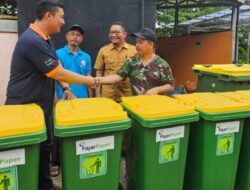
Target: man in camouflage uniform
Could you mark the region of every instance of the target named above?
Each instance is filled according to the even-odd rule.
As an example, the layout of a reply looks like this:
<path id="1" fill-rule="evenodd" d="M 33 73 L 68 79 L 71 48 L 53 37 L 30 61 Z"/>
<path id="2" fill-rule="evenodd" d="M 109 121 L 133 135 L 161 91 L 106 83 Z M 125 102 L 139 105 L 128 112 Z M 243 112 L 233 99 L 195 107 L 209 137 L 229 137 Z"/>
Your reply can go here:
<path id="1" fill-rule="evenodd" d="M 132 95 L 140 95 L 147 94 L 145 95 L 165 94 L 172 91 L 173 89 L 174 82 L 171 70 L 168 64 L 160 57 L 154 53 L 156 38 L 155 32 L 148 28 L 143 28 L 138 32 L 131 35 L 136 37 L 136 48 L 138 56 L 131 58 L 127 59 L 123 66 L 118 70 L 117 74 L 96 78 L 96 83 L 107 84 L 112 84 L 124 80 L 127 76 L 131 81 Z M 133 136 L 133 130 L 132 128 L 126 132 L 125 137 L 123 143 L 123 152 L 126 163 L 126 171 L 127 185 L 128 189 L 134 188 L 135 178 L 135 174 L 134 170 L 135 166 L 135 161 L 136 157 L 134 153 L 135 149 L 134 140 L 135 136 Z"/>
<path id="2" fill-rule="evenodd" d="M 113 84 L 120 81 L 124 80 L 126 77 L 130 78 L 132 87 L 132 95 L 140 95 L 147 94 L 145 95 L 165 94 L 173 90 L 174 81 L 172 73 L 170 67 L 166 61 L 159 56 L 154 53 L 154 49 L 156 40 L 155 32 L 148 28 L 142 28 L 139 32 L 131 34 L 136 38 L 136 48 L 138 56 L 133 58 L 127 59 L 123 66 L 118 70 L 117 74 L 103 77 L 96 78 L 96 83 L 105 84 Z"/>

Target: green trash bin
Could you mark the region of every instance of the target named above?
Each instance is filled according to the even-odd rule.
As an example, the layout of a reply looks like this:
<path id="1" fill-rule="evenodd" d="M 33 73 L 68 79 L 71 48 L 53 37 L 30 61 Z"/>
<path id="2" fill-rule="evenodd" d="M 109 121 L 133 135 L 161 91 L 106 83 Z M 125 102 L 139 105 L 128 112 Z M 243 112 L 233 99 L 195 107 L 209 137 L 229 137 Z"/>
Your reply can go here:
<path id="1" fill-rule="evenodd" d="M 86 99 L 77 99 L 69 101 L 61 101 L 57 103 L 55 110 L 55 135 L 60 138 L 61 163 L 62 169 L 62 184 L 64 190 L 74 190 L 81 189 L 98 190 L 102 189 L 117 190 L 119 183 L 120 159 L 121 152 L 122 132 L 130 127 L 131 124 L 126 112 L 124 112 L 121 106 L 110 99 L 104 98 L 90 98 Z"/>
<path id="2" fill-rule="evenodd" d="M 242 139 L 240 154 L 238 168 L 237 173 L 235 190 L 249 190 L 250 188 L 250 139 L 250 114 L 249 117 L 245 119 L 243 132 Z M 250 106 L 250 90 L 245 90 L 247 91 L 224 92 L 218 93 L 220 95 L 225 96 L 234 100 L 235 101 L 248 103 Z"/>
<path id="3" fill-rule="evenodd" d="M 198 120 L 198 113 L 194 111 L 194 107 L 181 104 L 175 100 L 166 96 L 154 95 L 156 96 L 147 96 L 125 97 L 122 98 L 122 104 L 133 120 L 132 119 L 133 140 L 134 144 L 131 149 L 131 154 L 127 154 L 133 158 L 125 158 L 128 167 L 127 172 L 128 178 L 128 190 L 182 190 L 186 160 L 186 156 L 189 134 L 189 123 Z"/>
<path id="4" fill-rule="evenodd" d="M 30 104 L 28 105 L 16 105 L 0 106 L 0 175 L 0 190 L 37 190 L 38 188 L 39 165 L 40 145 L 39 143 L 46 140 L 46 133 L 43 113 L 40 107 L 34 104 Z"/>
<path id="5" fill-rule="evenodd" d="M 226 64 L 210 65 L 207 64 L 203 65 L 194 65 L 192 69 L 194 74 L 198 76 L 198 80 L 197 91 L 200 92 L 220 92 L 236 90 L 246 90 L 250 88 L 250 65 L 248 64 Z"/>
<path id="6" fill-rule="evenodd" d="M 200 116 L 200 120 L 192 124 L 190 134 L 190 140 L 184 189 L 189 190 L 217 190 L 222 189 L 229 190 L 233 190 L 235 185 L 235 181 L 240 149 L 244 120 L 250 114 L 249 105 L 245 103 L 239 103 L 225 97 L 211 93 L 193 93 L 195 94 L 177 95 L 173 96 L 180 101 L 189 105 L 194 105 Z"/>

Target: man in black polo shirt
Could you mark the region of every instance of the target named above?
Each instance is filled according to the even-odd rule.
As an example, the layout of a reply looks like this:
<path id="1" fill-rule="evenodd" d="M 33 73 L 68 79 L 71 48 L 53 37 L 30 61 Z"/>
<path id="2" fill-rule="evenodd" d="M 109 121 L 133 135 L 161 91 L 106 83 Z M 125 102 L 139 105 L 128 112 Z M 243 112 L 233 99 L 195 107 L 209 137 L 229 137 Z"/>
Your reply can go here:
<path id="1" fill-rule="evenodd" d="M 42 107 L 44 112 L 48 138 L 46 142 L 41 143 L 40 158 L 39 186 L 39 190 L 50 190 L 53 185 L 50 176 L 50 155 L 52 143 L 53 113 L 52 115 L 54 94 L 55 90 L 54 88 L 55 80 L 64 81 L 60 83 L 65 91 L 70 90 L 67 83 L 94 85 L 94 80 L 92 77 L 79 75 L 64 69 L 62 67 L 58 59 L 53 44 L 48 35 L 59 32 L 64 23 L 64 15 L 63 6 L 56 0 L 43 0 L 38 3 L 36 13 L 36 20 L 20 37 L 17 43 L 12 57 L 10 78 L 7 89 L 7 97 L 6 104 L 18 104 L 35 103 Z"/>

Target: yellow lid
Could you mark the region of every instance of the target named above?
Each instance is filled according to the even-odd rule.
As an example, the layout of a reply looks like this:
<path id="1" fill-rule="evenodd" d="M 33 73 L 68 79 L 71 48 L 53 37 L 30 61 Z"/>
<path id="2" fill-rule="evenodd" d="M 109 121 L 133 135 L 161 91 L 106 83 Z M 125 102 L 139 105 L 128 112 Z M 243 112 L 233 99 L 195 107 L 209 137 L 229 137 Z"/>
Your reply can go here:
<path id="1" fill-rule="evenodd" d="M 244 96 L 245 99 L 250 99 L 250 90 L 239 90 L 241 91 L 236 91 L 236 93 L 241 95 Z"/>
<path id="2" fill-rule="evenodd" d="M 191 68 L 194 70 L 197 70 L 214 73 L 227 75 L 234 76 L 250 76 L 250 65 L 248 64 L 243 64 L 239 65 L 235 64 L 217 64 L 215 65 L 208 65 L 210 66 L 202 65 L 195 65 Z"/>
<path id="3" fill-rule="evenodd" d="M 111 100 L 107 98 L 90 98 L 86 99 L 76 99 L 68 101 L 61 101 L 57 103 L 55 117 L 56 115 L 56 124 L 59 126 L 69 126 L 89 124 L 108 122 L 115 121 L 123 120 L 128 118 L 127 113 L 123 110 L 122 106 Z"/>
<path id="4" fill-rule="evenodd" d="M 162 118 L 166 117 L 183 115 L 188 114 L 194 113 L 194 111 L 195 111 L 193 106 L 187 106 L 183 104 L 178 103 L 177 101 L 172 98 L 167 97 L 167 96 L 154 95 L 152 96 L 142 96 L 126 97 L 122 97 L 122 102 L 124 106 L 137 115 L 144 118 Z"/>
<path id="5" fill-rule="evenodd" d="M 222 92 L 216 93 L 216 94 L 224 96 L 233 100 L 237 102 L 241 102 L 248 103 L 250 106 L 250 90 L 248 93 L 249 96 L 246 96 L 247 92 L 243 91 L 238 91 L 240 92 L 235 91 L 237 92 Z"/>
<path id="6" fill-rule="evenodd" d="M 39 132 L 43 130 L 45 125 L 44 122 L 44 117 L 42 109 L 37 105 L 35 104 L 29 104 L 27 105 L 12 105 L 0 106 L 0 137 L 3 137 L 21 135 L 31 133 Z"/>
<path id="7" fill-rule="evenodd" d="M 187 105 L 194 105 L 197 110 L 209 113 L 214 113 L 227 112 L 238 111 L 242 110 L 249 109 L 249 105 L 246 103 L 242 103 L 236 102 L 230 99 L 220 95 L 212 93 L 206 92 L 204 93 L 197 93 L 181 95 L 174 95 L 174 98 Z"/>

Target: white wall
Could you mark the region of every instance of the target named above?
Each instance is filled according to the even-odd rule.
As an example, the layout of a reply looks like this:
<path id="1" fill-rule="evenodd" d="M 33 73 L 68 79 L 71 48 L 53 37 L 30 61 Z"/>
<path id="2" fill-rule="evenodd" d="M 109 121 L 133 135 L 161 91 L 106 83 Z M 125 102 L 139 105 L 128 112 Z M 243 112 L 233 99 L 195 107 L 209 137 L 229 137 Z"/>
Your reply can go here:
<path id="1" fill-rule="evenodd" d="M 3 105 L 5 101 L 6 97 L 6 90 L 9 78 L 10 66 L 12 54 L 16 43 L 18 38 L 18 34 L 16 33 L 0 33 L 0 105 Z"/>

